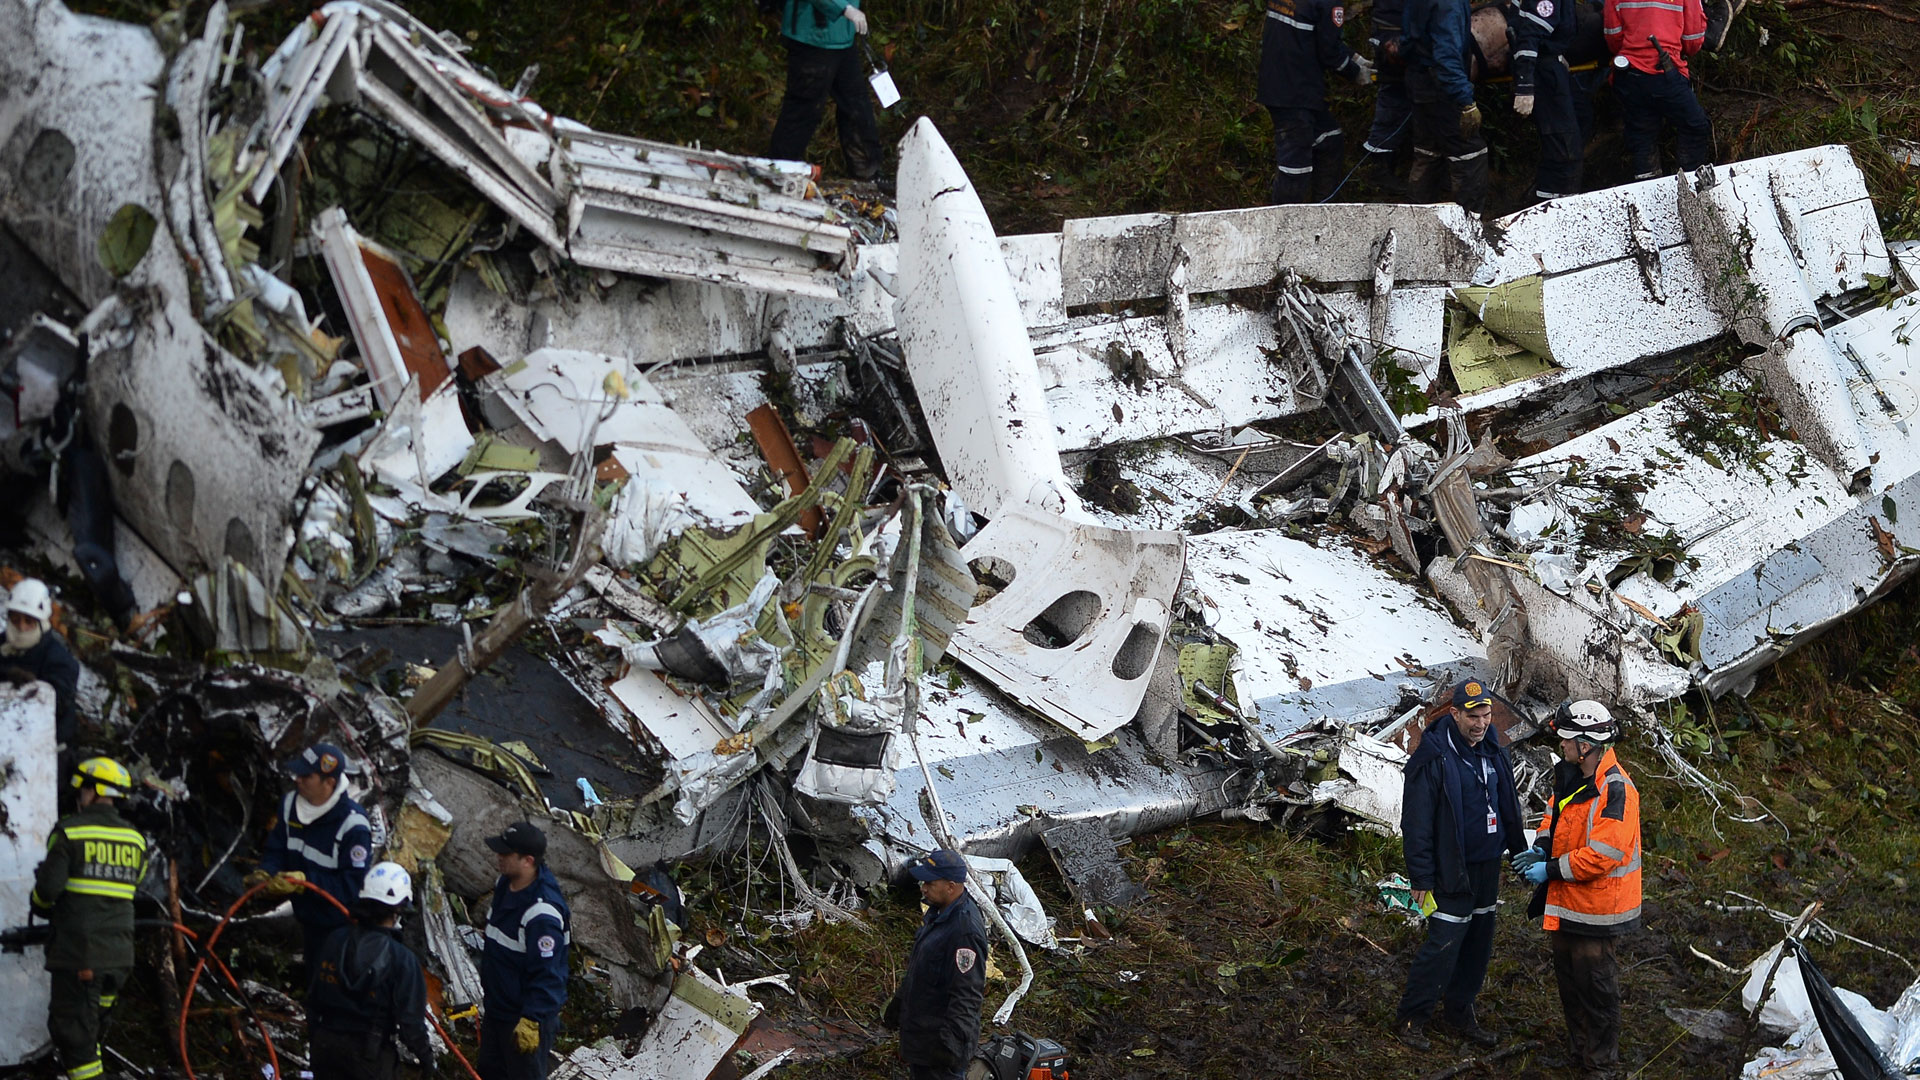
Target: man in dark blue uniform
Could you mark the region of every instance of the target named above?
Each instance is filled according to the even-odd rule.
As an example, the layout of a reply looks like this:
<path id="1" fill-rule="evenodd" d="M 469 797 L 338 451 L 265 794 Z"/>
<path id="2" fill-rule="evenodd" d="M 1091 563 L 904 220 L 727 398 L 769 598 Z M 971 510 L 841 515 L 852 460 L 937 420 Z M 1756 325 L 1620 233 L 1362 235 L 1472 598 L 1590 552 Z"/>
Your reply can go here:
<path id="1" fill-rule="evenodd" d="M 394 1041 L 403 1042 L 428 1074 L 438 1071 L 426 1030 L 425 982 L 418 958 L 400 942 L 395 926 L 400 915 L 412 906 L 411 876 L 398 864 L 383 861 L 369 870 L 350 925 L 335 930 L 323 944 L 306 999 L 313 1080 L 395 1080 L 399 1063 Z"/>
<path id="2" fill-rule="evenodd" d="M 1454 202 L 1477 214 L 1484 206 L 1489 180 L 1488 148 L 1481 132 L 1481 120 L 1469 74 L 1470 13 L 1468 0 L 1406 0 L 1402 41 L 1408 64 L 1406 83 L 1413 114 L 1410 124 L 1416 154 L 1408 184 L 1414 200 L 1437 201 L 1443 164 L 1450 178 Z"/>
<path id="3" fill-rule="evenodd" d="M 1325 70 L 1343 73 L 1359 86 L 1372 82 L 1373 65 L 1347 48 L 1341 37 L 1345 9 L 1335 0 L 1267 0 L 1257 98 L 1271 113 L 1275 130 L 1276 172 L 1268 195 L 1271 204 L 1301 203 L 1329 194 L 1336 185 L 1344 151 L 1342 131 L 1325 105 Z"/>
<path id="4" fill-rule="evenodd" d="M 980 913 L 966 890 L 967 865 L 963 857 L 950 849 L 939 849 L 908 864 L 909 873 L 920 883 L 921 895 L 928 907 L 916 936 L 901 983 L 886 1010 L 884 1021 L 900 1031 L 900 1055 L 910 1068 L 912 1080 L 961 1080 L 978 1043 L 981 1005 L 984 999 L 987 941 Z"/>
<path id="5" fill-rule="evenodd" d="M 484 996 L 478 1071 L 482 1080 L 545 1080 L 558 1016 L 567 999 L 570 909 L 551 870 L 543 862 L 548 843 L 542 830 L 523 820 L 484 842 L 496 855 L 500 873 L 487 917 L 486 940 L 480 972 Z"/>
<path id="6" fill-rule="evenodd" d="M 1497 1036 L 1479 1025 L 1473 1007 L 1490 963 L 1502 852 L 1520 853 L 1528 848 L 1510 760 L 1492 723 L 1493 699 L 1482 683 L 1470 679 L 1455 686 L 1451 710 L 1430 723 L 1404 770 L 1402 821 L 1403 849 L 1414 901 L 1424 909 L 1430 899 L 1434 905 L 1427 918 L 1427 938 L 1414 958 L 1393 1031 L 1400 1041 L 1421 1051 L 1431 1047 L 1425 1032 L 1438 1004 L 1445 1003 L 1441 1030 L 1482 1047 L 1497 1044 Z"/>
<path id="7" fill-rule="evenodd" d="M 1576 102 L 1577 89 L 1566 55 L 1576 39 L 1576 0 L 1516 0 L 1513 24 L 1514 48 L 1512 55 L 1515 113 L 1534 118 L 1540 144 L 1533 195 L 1540 202 L 1580 193 L 1585 138 Z"/>
<path id="8" fill-rule="evenodd" d="M 332 932 L 348 923 L 340 909 L 356 902 L 372 862 L 372 842 L 369 819 L 360 805 L 346 793 L 344 756 L 338 747 L 320 742 L 293 759 L 286 769 L 294 777 L 295 791 L 286 795 L 256 871 L 247 878 L 248 885 L 266 883 L 268 896 L 293 896 L 293 913 L 303 935 L 306 970 L 310 978 L 320 947 Z M 319 887 L 339 902 L 338 906 L 302 887 L 303 880 Z"/>
<path id="9" fill-rule="evenodd" d="M 1363 145 L 1363 178 L 1374 187 L 1392 197 L 1405 197 L 1405 187 L 1395 174 L 1396 161 L 1409 143 L 1412 109 L 1406 86 L 1406 61 L 1403 51 L 1402 31 L 1404 0 L 1381 0 L 1372 7 L 1370 43 L 1374 53 L 1376 97 L 1372 123 Z"/>

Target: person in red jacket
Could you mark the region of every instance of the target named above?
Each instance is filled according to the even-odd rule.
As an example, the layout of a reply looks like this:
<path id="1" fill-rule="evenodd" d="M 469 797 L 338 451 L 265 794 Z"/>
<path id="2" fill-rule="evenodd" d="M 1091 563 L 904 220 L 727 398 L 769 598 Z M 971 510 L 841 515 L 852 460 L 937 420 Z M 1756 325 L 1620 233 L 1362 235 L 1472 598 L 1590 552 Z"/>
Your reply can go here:
<path id="1" fill-rule="evenodd" d="M 1570 1051 L 1585 1080 L 1612 1080 L 1619 1063 L 1620 998 L 1615 953 L 1616 939 L 1638 928 L 1642 913 L 1640 813 L 1637 790 L 1612 749 L 1620 728 L 1606 708 L 1596 701 L 1580 701 L 1563 706 L 1548 727 L 1560 741 L 1561 762 L 1556 765 L 1554 799 L 1533 847 L 1515 856 L 1512 865 L 1539 888 L 1528 914 L 1540 918 L 1551 939 L 1553 966 L 1566 1021 Z"/>
<path id="2" fill-rule="evenodd" d="M 1604 0 L 1602 33 L 1613 56 L 1612 84 L 1624 113 L 1624 132 L 1636 181 L 1661 176 L 1659 142 L 1663 120 L 1675 129 L 1679 170 L 1689 171 L 1711 162 L 1711 131 L 1707 117 L 1691 87 L 1688 59 L 1699 52 L 1706 38 L 1706 18 L 1700 0 Z"/>

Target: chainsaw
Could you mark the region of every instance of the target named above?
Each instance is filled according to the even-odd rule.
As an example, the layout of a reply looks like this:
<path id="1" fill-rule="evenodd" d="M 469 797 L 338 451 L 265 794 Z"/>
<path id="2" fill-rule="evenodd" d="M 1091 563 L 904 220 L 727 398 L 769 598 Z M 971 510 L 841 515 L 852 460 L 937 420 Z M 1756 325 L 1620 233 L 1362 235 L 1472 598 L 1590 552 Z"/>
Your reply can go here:
<path id="1" fill-rule="evenodd" d="M 1069 1080 L 1065 1047 L 1051 1039 L 1034 1037 L 1022 1031 L 989 1039 L 977 1049 L 966 1073 L 967 1080 Z"/>

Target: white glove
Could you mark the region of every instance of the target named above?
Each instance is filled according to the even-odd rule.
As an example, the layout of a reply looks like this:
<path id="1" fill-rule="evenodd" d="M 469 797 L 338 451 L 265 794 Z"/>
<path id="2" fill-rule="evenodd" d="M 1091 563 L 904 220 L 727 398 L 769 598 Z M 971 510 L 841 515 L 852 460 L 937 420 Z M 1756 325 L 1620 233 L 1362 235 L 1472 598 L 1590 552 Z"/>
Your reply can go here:
<path id="1" fill-rule="evenodd" d="M 857 35 L 866 35 L 868 31 L 868 21 L 864 12 L 854 6 L 848 6 L 842 10 L 842 17 L 854 24 Z"/>
<path id="2" fill-rule="evenodd" d="M 1513 109 L 1516 114 L 1523 117 L 1531 116 L 1534 108 L 1535 99 L 1533 94 L 1518 94 L 1513 101 Z"/>
<path id="3" fill-rule="evenodd" d="M 1348 76 L 1355 85 L 1364 86 L 1372 84 L 1375 80 L 1375 65 L 1365 57 L 1355 53 L 1353 57 L 1353 69 Z"/>

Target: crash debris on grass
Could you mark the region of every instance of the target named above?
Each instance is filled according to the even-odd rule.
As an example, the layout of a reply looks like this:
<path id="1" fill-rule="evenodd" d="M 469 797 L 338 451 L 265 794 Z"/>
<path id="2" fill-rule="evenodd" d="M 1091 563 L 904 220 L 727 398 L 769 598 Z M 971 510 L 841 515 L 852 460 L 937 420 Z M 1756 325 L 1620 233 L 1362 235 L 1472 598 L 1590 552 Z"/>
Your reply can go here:
<path id="1" fill-rule="evenodd" d="M 379 842 L 420 874 L 435 990 L 452 1009 L 476 996 L 464 909 L 492 880 L 471 839 L 521 813 L 549 819 L 591 979 L 648 1023 L 574 1051 L 569 1076 L 700 1076 L 736 1045 L 758 1006 L 680 943 L 653 868 L 770 834 L 795 903 L 770 925 L 859 919 L 860 897 L 949 836 L 989 872 L 1009 944 L 1057 945 L 1052 921 L 1009 861 L 1044 843 L 1089 917 L 1139 896 L 1112 844 L 1202 815 L 1396 829 L 1400 766 L 1451 681 L 1473 676 L 1504 691 L 1499 727 L 1518 740 L 1560 699 L 1594 696 L 1639 712 L 1695 688 L 1716 696 L 1913 573 L 1920 488 L 1913 248 L 1883 241 L 1859 169 L 1833 145 L 1560 199 L 1487 224 L 1452 206 L 1316 205 L 1070 220 L 1059 233 L 998 237 L 962 165 L 926 119 L 901 141 L 897 208 L 826 189 L 807 166 L 652 143 L 567 121 L 467 61 L 460 43 L 380 0 L 328 3 L 264 53 L 217 2 L 199 26 L 139 27 L 70 14 L 55 0 L 0 0 L 0 250 L 6 487 L 27 508 L 9 544 L 90 591 L 88 738 L 135 758 L 180 903 L 215 911 L 234 895 L 275 797 L 272 763 L 317 738 L 346 747 Z M 35 1048 L 32 973 L 3 958 L 7 1061 Z M 39 836 L 52 810 L 6 786 L 16 835 Z M 0 900 L 23 912 L 24 847 L 0 868 Z M 1523 786 L 1537 799 L 1546 764 L 1522 754 Z"/>

